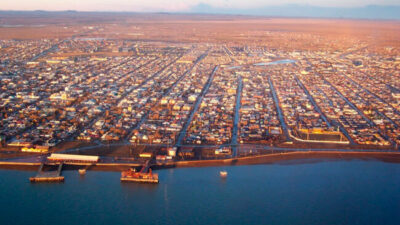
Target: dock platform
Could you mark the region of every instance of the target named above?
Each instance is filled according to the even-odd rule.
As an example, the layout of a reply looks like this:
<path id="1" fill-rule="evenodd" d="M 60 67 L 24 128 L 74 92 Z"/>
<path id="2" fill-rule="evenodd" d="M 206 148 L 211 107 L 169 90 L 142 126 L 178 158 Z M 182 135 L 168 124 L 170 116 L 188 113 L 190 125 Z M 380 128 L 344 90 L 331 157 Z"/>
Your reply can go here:
<path id="1" fill-rule="evenodd" d="M 122 177 L 120 178 L 121 182 L 131 182 L 148 183 L 159 183 L 158 176 L 155 178 L 138 178 L 126 177 Z"/>
<path id="2" fill-rule="evenodd" d="M 55 171 L 45 171 L 43 170 L 46 165 L 45 163 L 42 163 L 39 168 L 38 173 L 35 177 L 31 177 L 29 178 L 30 182 L 34 183 L 41 182 L 64 182 L 64 176 L 61 176 L 62 166 L 63 168 L 63 163 L 59 164 L 58 165 L 58 169 Z"/>

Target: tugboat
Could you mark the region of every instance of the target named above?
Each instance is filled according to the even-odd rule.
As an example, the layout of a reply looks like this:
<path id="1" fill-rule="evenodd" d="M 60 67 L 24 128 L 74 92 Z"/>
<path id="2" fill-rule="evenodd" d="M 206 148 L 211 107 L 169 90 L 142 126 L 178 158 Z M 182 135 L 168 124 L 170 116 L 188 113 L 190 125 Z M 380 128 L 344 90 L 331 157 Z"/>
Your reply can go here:
<path id="1" fill-rule="evenodd" d="M 148 167 L 148 162 L 142 167 L 141 171 L 137 172 L 136 171 L 135 169 L 130 168 L 129 170 L 123 171 L 122 170 L 121 177 L 121 181 L 135 182 L 148 183 L 157 183 L 159 182 L 157 173 L 152 173 L 152 169 Z M 148 170 L 148 171 L 145 170 L 149 169 Z"/>
<path id="2" fill-rule="evenodd" d="M 227 171 L 220 171 L 220 174 L 221 178 L 226 178 L 228 174 Z"/>

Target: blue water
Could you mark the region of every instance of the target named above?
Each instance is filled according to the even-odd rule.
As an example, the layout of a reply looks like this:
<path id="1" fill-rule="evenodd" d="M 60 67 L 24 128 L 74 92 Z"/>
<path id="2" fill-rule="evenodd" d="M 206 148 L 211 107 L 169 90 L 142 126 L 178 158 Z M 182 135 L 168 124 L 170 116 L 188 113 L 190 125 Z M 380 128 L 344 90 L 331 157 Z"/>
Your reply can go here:
<path id="1" fill-rule="evenodd" d="M 282 59 L 284 60 L 279 60 L 271 62 L 262 62 L 254 64 L 256 66 L 264 66 L 273 65 L 284 64 L 295 63 L 296 61 L 297 60 L 286 59 Z"/>
<path id="2" fill-rule="evenodd" d="M 0 170 L 0 224 L 161 224 L 319 224 L 400 224 L 400 164 L 395 164 L 373 161 L 327 161 L 323 162 L 301 164 L 291 163 L 266 165 L 173 169 L 158 171 L 161 179 L 159 185 L 151 185 L 119 182 L 120 174 L 115 172 L 101 172 L 89 171 L 82 179 L 76 171 L 65 171 L 66 182 L 62 184 L 30 184 L 28 180 L 35 172 Z M 228 179 L 222 180 L 218 174 L 221 169 L 228 170 Z"/>

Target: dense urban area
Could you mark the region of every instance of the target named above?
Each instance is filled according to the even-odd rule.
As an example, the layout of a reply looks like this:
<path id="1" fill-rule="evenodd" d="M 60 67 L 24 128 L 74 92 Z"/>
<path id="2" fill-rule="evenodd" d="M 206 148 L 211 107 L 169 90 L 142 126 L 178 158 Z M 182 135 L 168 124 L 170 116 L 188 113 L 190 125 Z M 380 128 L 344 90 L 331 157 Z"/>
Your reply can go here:
<path id="1" fill-rule="evenodd" d="M 148 25 L 135 25 L 124 32 L 132 37 L 117 37 L 123 30 L 118 26 L 111 32 L 113 24 L 101 25 L 96 24 L 73 26 L 67 24 L 58 29 L 67 30 L 59 36 L 32 38 L 16 38 L 3 36 L 0 42 L 0 130 L 2 149 L 41 153 L 82 146 L 123 144 L 135 148 L 152 146 L 178 152 L 183 156 L 193 157 L 196 148 L 203 148 L 214 155 L 237 155 L 239 150 L 248 151 L 250 146 L 321 148 L 332 146 L 336 148 L 398 150 L 400 141 L 400 52 L 397 44 L 371 45 L 371 41 L 364 38 L 347 38 L 344 44 L 329 35 L 321 35 L 306 31 L 255 31 L 239 34 L 234 31 L 232 40 L 221 41 L 217 38 L 203 39 L 204 32 L 199 32 L 199 40 L 196 36 L 185 34 L 193 40 L 172 41 L 147 37 Z M 240 37 L 254 36 L 256 32 L 261 32 L 271 38 L 240 42 Z M 19 27 L 1 26 L 14 32 Z M 297 47 L 306 40 L 308 44 L 302 47 Z"/>

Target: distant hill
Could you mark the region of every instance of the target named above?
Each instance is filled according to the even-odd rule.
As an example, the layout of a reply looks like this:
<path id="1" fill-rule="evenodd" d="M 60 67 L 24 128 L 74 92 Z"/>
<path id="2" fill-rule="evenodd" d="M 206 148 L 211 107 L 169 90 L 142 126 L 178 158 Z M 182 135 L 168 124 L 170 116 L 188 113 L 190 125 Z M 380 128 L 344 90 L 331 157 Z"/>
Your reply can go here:
<path id="1" fill-rule="evenodd" d="M 142 15 L 177 15 L 198 14 L 195 16 L 201 16 L 206 14 L 211 15 L 235 15 L 252 16 L 293 17 L 326 18 L 366 19 L 377 19 L 400 20 L 400 6 L 391 6 L 371 5 L 363 7 L 345 8 L 347 7 L 322 7 L 307 5 L 303 5 L 293 4 L 277 6 L 268 6 L 256 8 L 244 8 L 240 9 L 234 8 L 226 8 L 214 7 L 207 4 L 201 3 L 187 10 L 176 12 L 149 12 L 149 13 L 129 11 L 77 11 L 73 10 L 55 11 L 46 11 L 42 10 L 26 11 L 0 10 L 0 19 L 6 17 L 19 15 L 22 16 L 59 16 L 74 17 L 83 15 L 88 16 L 103 17 L 101 16 Z M 104 20 L 107 18 L 99 18 Z"/>
<path id="2" fill-rule="evenodd" d="M 243 9 L 234 9 L 218 8 L 202 3 L 201 3 L 189 9 L 191 13 L 228 14 L 238 14 L 245 15 L 266 16 L 291 17 L 310 17 L 314 18 L 318 17 L 323 18 L 337 18 L 382 19 L 393 19 L 400 20 L 400 6 L 385 6 L 371 5 L 363 7 L 350 8 L 330 7 L 321 7 L 306 5 L 298 5 L 294 4 L 278 6 L 268 6 L 259 8 Z"/>

